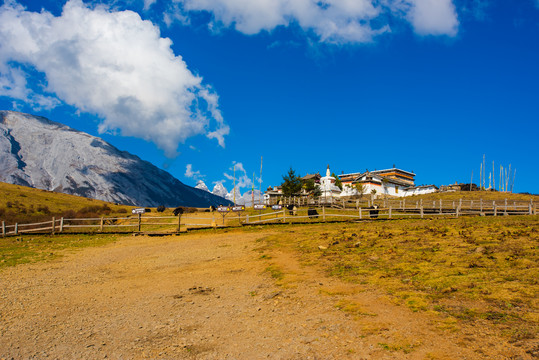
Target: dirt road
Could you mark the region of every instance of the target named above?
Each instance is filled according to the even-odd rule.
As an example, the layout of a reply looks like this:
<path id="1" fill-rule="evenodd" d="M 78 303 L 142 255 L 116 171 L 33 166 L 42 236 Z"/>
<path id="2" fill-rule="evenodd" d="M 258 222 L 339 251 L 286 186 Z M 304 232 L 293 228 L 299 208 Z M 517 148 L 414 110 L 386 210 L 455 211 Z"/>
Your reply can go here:
<path id="1" fill-rule="evenodd" d="M 68 253 L 64 257 L 50 262 L 22 265 L 4 270 L 0 273 L 0 359 L 104 359 L 347 359 L 425 359 L 528 358 L 517 350 L 499 343 L 489 345 L 489 334 L 468 334 L 439 328 L 428 313 L 414 313 L 404 307 L 395 305 L 381 294 L 325 276 L 314 267 L 305 268 L 298 263 L 293 254 L 276 252 L 262 259 L 257 249 L 266 233 L 243 233 L 239 232 L 183 235 L 178 237 L 126 237 L 110 245 Z M 266 270 L 273 267 L 282 273 L 276 274 Z M 481 346 L 474 345 L 479 337 L 483 340 Z"/>

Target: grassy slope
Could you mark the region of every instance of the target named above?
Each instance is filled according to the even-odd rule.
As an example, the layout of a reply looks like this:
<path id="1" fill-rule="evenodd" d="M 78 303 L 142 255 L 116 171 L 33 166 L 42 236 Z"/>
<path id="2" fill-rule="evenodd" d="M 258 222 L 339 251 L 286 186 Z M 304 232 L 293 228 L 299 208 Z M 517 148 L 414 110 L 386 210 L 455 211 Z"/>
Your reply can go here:
<path id="1" fill-rule="evenodd" d="M 530 195 L 489 191 L 475 191 L 471 192 L 465 191 L 458 191 L 456 192 L 444 192 L 421 195 L 407 197 L 404 199 L 416 201 L 420 199 L 427 200 L 457 200 L 461 198 L 464 200 L 477 200 L 482 199 L 486 201 L 493 201 L 491 200 L 502 201 L 507 198 L 509 201 L 528 201 L 532 200 L 535 202 L 539 202 L 539 195 Z"/>
<path id="2" fill-rule="evenodd" d="M 66 213 L 70 212 L 86 214 L 117 214 L 130 212 L 131 207 L 115 205 L 104 201 L 97 200 L 71 195 L 59 193 L 22 186 L 14 185 L 0 182 L 0 219 L 10 223 L 16 222 L 25 223 L 35 221 L 49 220 L 53 216 L 61 216 Z"/>
<path id="3" fill-rule="evenodd" d="M 283 249 L 297 253 L 305 266 L 321 266 L 327 273 L 353 283 L 358 283 L 384 290 L 396 302 L 407 306 L 414 311 L 427 311 L 439 315 L 439 328 L 457 332 L 460 326 L 479 322 L 486 323 L 512 342 L 527 342 L 536 337 L 539 330 L 539 228 L 539 216 L 515 216 L 511 217 L 468 217 L 456 219 L 422 219 L 366 222 L 354 224 L 331 224 L 287 226 L 279 229 L 279 233 L 265 239 L 266 245 L 262 250 L 270 250 Z M 274 271 L 280 270 L 274 265 Z"/>

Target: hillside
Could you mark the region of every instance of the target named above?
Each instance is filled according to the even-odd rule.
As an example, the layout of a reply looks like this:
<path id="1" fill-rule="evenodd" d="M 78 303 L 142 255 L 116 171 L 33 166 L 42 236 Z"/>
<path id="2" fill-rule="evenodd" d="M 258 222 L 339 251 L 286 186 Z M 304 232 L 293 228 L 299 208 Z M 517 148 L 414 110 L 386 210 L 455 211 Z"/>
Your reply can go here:
<path id="1" fill-rule="evenodd" d="M 182 206 L 203 207 L 228 203 L 225 199 L 202 190 L 187 186 L 165 171 L 125 151 L 121 151 L 101 139 L 49 120 L 45 118 L 11 111 L 0 111 L 0 181 L 52 191 L 59 192 L 128 205 L 147 206 L 164 205 L 168 207 Z"/>
<path id="2" fill-rule="evenodd" d="M 10 224 L 15 222 L 24 223 L 28 223 L 36 221 L 48 221 L 53 216 L 59 216 L 74 217 L 78 216 L 111 215 L 117 215 L 130 213 L 130 207 L 115 204 L 74 195 L 59 193 L 17 185 L 0 182 L 0 220 Z"/>

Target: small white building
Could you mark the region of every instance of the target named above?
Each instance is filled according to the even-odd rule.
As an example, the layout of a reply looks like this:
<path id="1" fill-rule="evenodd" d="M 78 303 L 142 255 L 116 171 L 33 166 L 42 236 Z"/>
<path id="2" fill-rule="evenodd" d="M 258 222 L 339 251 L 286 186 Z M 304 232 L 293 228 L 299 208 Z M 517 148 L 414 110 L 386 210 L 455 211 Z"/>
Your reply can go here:
<path id="1" fill-rule="evenodd" d="M 408 188 L 404 191 L 404 196 L 422 195 L 425 194 L 433 193 L 438 191 L 438 188 L 434 185 L 422 185 L 420 186 L 416 186 Z"/>
<path id="2" fill-rule="evenodd" d="M 326 175 L 320 179 L 320 185 L 319 185 L 321 192 L 321 198 L 326 198 L 339 197 L 341 193 L 341 189 L 335 185 L 336 179 L 335 177 L 331 176 L 329 165 L 327 165 Z"/>

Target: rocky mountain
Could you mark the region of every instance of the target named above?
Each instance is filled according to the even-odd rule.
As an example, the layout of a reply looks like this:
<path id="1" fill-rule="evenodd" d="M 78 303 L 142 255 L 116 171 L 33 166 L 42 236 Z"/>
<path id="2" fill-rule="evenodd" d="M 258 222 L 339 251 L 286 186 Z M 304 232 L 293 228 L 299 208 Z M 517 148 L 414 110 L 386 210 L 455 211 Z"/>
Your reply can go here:
<path id="1" fill-rule="evenodd" d="M 198 189 L 209 192 L 209 190 L 205 183 L 201 180 L 198 180 L 197 185 L 196 184 L 195 188 Z"/>
<path id="2" fill-rule="evenodd" d="M 187 186 L 168 173 L 128 152 L 121 151 L 101 139 L 49 120 L 45 118 L 11 111 L 0 111 L 0 181 L 42 189 L 71 194 L 129 205 L 144 206 L 153 206 L 164 205 L 168 207 L 182 206 L 203 207 L 229 203 L 224 199 L 203 190 Z"/>
<path id="3" fill-rule="evenodd" d="M 221 197 L 226 198 L 228 192 L 221 182 L 217 182 L 219 183 L 216 183 L 212 191 L 213 194 Z"/>

